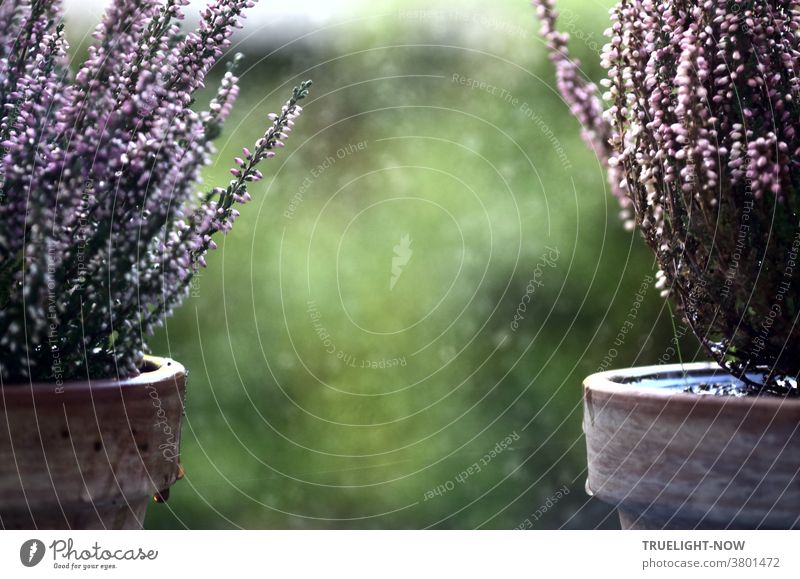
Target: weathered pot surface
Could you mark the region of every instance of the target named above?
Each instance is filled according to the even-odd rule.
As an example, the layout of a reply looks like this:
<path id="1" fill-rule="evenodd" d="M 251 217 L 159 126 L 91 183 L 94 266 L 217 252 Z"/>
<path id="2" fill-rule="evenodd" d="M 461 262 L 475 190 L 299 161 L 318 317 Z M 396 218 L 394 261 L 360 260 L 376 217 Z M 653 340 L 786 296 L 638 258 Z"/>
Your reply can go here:
<path id="1" fill-rule="evenodd" d="M 155 495 L 163 495 L 182 474 L 178 454 L 186 375 L 183 365 L 165 358 L 147 358 L 148 370 L 131 379 L 12 385 L 0 387 L 0 525 L 4 529 L 63 529 L 142 528 L 146 509 Z"/>
<path id="2" fill-rule="evenodd" d="M 800 527 L 800 400 L 765 396 L 751 397 L 700 395 L 682 391 L 690 384 L 737 382 L 734 378 L 712 363 L 693 363 L 681 365 L 650 366 L 594 374 L 584 381 L 584 413 L 583 428 L 586 435 L 588 459 L 587 492 L 618 508 L 623 528 L 653 529 L 674 528 L 788 529 Z"/>

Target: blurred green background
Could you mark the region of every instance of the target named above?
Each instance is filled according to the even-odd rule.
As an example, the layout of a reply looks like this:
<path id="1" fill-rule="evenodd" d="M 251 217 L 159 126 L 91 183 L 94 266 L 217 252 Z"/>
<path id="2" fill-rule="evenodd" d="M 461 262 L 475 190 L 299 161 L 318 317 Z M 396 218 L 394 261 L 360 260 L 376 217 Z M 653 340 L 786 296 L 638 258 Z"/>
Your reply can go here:
<path id="1" fill-rule="evenodd" d="M 207 184 L 227 183 L 232 158 L 261 135 L 269 112 L 278 108 L 298 81 L 312 77 L 315 86 L 285 150 L 263 169 L 267 178 L 252 190 L 253 199 L 193 287 L 192 296 L 152 342 L 153 352 L 180 360 L 190 372 L 181 456 L 187 477 L 173 488 L 169 502 L 151 507 L 146 523 L 149 528 L 614 528 L 618 523 L 610 508 L 585 496 L 585 449 L 581 431 L 581 381 L 613 353 L 611 367 L 655 363 L 667 353 L 673 329 L 667 308 L 645 276 L 655 274 L 653 259 L 636 234 L 624 231 L 597 159 L 582 143 L 579 127 L 554 89 L 554 78 L 531 7 L 524 0 L 495 3 L 437 0 L 425 2 L 351 2 L 326 21 L 298 27 L 259 19 L 248 23 L 233 50 L 246 52 L 239 102 L 219 142 L 219 161 L 207 169 Z M 562 28 L 572 34 L 571 47 L 592 79 L 602 78 L 598 55 L 611 1 L 562 0 Z M 645 296 L 631 332 L 617 346 L 613 343 L 638 294 Z M 685 342 L 682 357 L 692 359 L 697 346 Z M 206 104 L 214 83 L 197 101 Z"/>

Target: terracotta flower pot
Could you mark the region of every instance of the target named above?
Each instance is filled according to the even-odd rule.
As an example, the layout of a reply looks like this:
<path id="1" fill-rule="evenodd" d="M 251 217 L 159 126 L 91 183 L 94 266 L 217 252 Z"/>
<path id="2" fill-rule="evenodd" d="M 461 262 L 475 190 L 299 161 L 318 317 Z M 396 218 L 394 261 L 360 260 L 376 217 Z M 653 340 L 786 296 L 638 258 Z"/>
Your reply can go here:
<path id="1" fill-rule="evenodd" d="M 124 380 L 6 385 L 0 389 L 0 527 L 7 529 L 94 529 L 99 528 L 128 529 L 142 527 L 147 506 L 155 496 L 164 496 L 172 484 L 182 476 L 178 453 L 186 375 L 183 366 L 169 359 L 147 358 L 148 370 L 134 378 Z"/>
<path id="2" fill-rule="evenodd" d="M 655 366 L 605 372 L 589 376 L 584 383 L 584 431 L 586 435 L 588 458 L 587 492 L 618 508 L 623 528 L 640 529 L 678 528 L 786 529 L 800 527 L 800 400 L 774 397 L 741 397 L 691 394 L 683 392 L 688 384 L 731 382 L 737 381 L 714 364 L 695 363 L 682 365 Z"/>

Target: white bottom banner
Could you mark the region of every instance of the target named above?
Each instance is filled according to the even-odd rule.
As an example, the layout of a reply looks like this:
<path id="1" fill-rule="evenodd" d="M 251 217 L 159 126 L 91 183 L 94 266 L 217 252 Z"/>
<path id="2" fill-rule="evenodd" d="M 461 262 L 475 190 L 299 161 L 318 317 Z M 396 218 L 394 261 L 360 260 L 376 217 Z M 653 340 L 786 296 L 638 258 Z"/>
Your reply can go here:
<path id="1" fill-rule="evenodd" d="M 563 576 L 665 577 L 684 572 L 691 577 L 800 577 L 799 533 L 778 531 L 693 531 L 627 532 L 580 531 L 232 531 L 0 531 L 0 578 L 101 576 L 119 578 L 206 576 L 210 577 L 242 577 L 246 573 L 258 573 L 259 577 L 407 578 L 452 577 L 465 578 Z"/>

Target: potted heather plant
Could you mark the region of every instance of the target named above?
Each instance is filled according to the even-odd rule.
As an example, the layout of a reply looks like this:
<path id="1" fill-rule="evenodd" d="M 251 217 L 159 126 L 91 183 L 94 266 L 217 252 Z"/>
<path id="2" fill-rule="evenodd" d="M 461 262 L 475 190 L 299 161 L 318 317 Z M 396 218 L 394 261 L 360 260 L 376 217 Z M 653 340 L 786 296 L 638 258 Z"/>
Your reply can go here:
<path id="1" fill-rule="evenodd" d="M 228 232 L 238 214 L 236 206 L 249 200 L 248 186 L 263 177 L 256 167 L 283 145 L 311 82 L 302 83 L 278 114 L 270 114 L 268 129 L 251 150 L 243 149 L 227 186 L 196 193 L 200 172 L 214 154 L 212 145 L 239 92 L 233 70 L 228 71 L 206 110 L 195 111 L 193 96 L 224 51 L 250 0 L 216 0 L 202 11 L 198 30 L 183 35 L 177 23 L 188 0 L 112 1 L 97 31 L 89 55 L 74 75 L 69 71 L 58 1 L 31 0 L 1 3 L 0 10 L 0 132 L 2 187 L 0 210 L 0 472 L 0 525 L 4 528 L 140 528 L 150 498 L 164 499 L 171 485 L 183 475 L 178 456 L 186 371 L 176 361 L 147 356 L 146 339 L 186 297 L 192 277 L 203 266 L 216 234 Z"/>
<path id="2" fill-rule="evenodd" d="M 584 429 L 588 443 L 588 492 L 618 507 L 624 528 L 795 528 L 800 526 L 800 399 L 796 382 L 800 371 L 799 228 L 800 78 L 799 17 L 794 3 L 768 0 L 687 2 L 676 0 L 622 0 L 614 9 L 602 60 L 607 72 L 603 101 L 569 56 L 566 35 L 556 30 L 557 16 L 552 0 L 534 0 L 562 96 L 582 125 L 586 140 L 606 165 L 611 185 L 631 221 L 655 254 L 660 268 L 657 285 L 673 302 L 713 362 L 614 370 L 590 376 L 584 383 Z"/>

